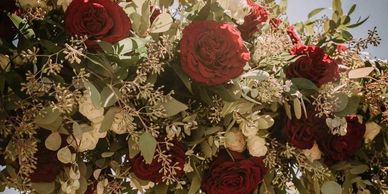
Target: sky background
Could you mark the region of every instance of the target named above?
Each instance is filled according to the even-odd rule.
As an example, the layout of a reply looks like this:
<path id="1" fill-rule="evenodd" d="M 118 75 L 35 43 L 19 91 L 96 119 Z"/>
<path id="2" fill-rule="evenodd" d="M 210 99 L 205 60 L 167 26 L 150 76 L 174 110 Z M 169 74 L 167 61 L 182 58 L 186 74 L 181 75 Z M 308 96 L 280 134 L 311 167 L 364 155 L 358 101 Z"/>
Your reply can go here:
<path id="1" fill-rule="evenodd" d="M 370 17 L 368 21 L 362 25 L 356 28 L 351 30 L 351 32 L 355 38 L 365 38 L 369 29 L 373 29 L 374 26 L 377 26 L 378 33 L 382 39 L 380 47 L 372 47 L 367 50 L 372 56 L 382 59 L 388 59 L 388 0 L 342 0 L 343 4 L 343 8 L 346 13 L 353 4 L 357 4 L 357 8 L 353 14 L 353 20 L 351 21 L 356 21 L 360 17 L 364 18 L 369 16 Z M 307 20 L 307 14 L 312 10 L 316 8 L 328 8 L 321 13 L 324 14 L 331 15 L 331 0 L 288 0 L 288 16 L 291 23 L 294 23 L 303 20 Z M 3 194 L 17 194 L 17 192 L 10 190 L 6 190 Z"/>

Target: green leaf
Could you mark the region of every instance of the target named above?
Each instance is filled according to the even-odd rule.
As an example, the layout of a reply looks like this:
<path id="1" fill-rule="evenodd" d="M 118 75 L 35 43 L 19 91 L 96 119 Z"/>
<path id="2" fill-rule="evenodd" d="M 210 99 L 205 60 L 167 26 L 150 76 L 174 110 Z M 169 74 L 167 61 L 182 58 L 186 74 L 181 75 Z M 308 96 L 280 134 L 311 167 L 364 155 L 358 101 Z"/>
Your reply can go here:
<path id="1" fill-rule="evenodd" d="M 143 156 L 146 164 L 150 164 L 152 163 L 156 148 L 157 144 L 157 142 L 155 138 L 148 132 L 145 132 L 140 136 L 139 141 L 139 147 L 141 155 Z"/>
<path id="2" fill-rule="evenodd" d="M 171 98 L 165 102 L 160 104 L 160 106 L 163 106 L 166 112 L 166 117 L 170 117 L 175 115 L 179 113 L 188 109 L 188 106 L 186 104 L 182 103 L 179 101 L 173 98 Z"/>
<path id="3" fill-rule="evenodd" d="M 318 14 L 326 8 L 318 8 L 313 10 L 308 14 L 308 18 L 312 18 L 314 16 Z"/>
<path id="4" fill-rule="evenodd" d="M 85 81 L 84 84 L 85 88 L 90 92 L 92 102 L 94 106 L 98 108 L 101 107 L 101 96 L 98 90 L 91 82 L 87 81 Z"/>
<path id="5" fill-rule="evenodd" d="M 291 80 L 292 84 L 298 88 L 299 89 L 312 90 L 316 90 L 317 92 L 318 88 L 312 81 L 311 81 L 307 79 L 303 78 L 292 78 Z"/>
<path id="6" fill-rule="evenodd" d="M 30 39 L 35 37 L 35 33 L 29 26 L 27 22 L 20 17 L 15 14 L 9 14 L 8 16 L 14 24 L 16 26 L 26 39 Z"/>
<path id="7" fill-rule="evenodd" d="M 156 194 L 167 194 L 168 190 L 168 185 L 167 185 L 164 183 L 158 183 L 160 184 L 156 185 L 154 189 L 155 193 Z"/>
<path id="8" fill-rule="evenodd" d="M 354 166 L 350 169 L 350 173 L 356 175 L 362 174 L 363 173 L 369 170 L 369 166 L 364 164 L 365 165 L 360 165 Z"/>
<path id="9" fill-rule="evenodd" d="M 326 182 L 322 185 L 321 190 L 322 194 L 342 194 L 342 189 L 340 185 L 336 182 L 332 181 L 327 181 L 329 182 Z"/>
<path id="10" fill-rule="evenodd" d="M 359 26 L 366 22 L 369 18 L 369 15 L 368 17 L 361 21 L 360 20 L 361 18 L 354 24 L 349 25 L 346 27 L 350 28 L 354 28 Z"/>
<path id="11" fill-rule="evenodd" d="M 342 37 L 347 41 L 349 41 L 353 39 L 353 37 L 351 33 L 347 31 L 343 30 L 345 31 L 342 31 Z"/>
<path id="12" fill-rule="evenodd" d="M 47 125 L 51 124 L 57 120 L 61 114 L 58 110 L 53 110 L 52 107 L 45 107 L 40 111 L 40 115 L 39 113 L 34 120 L 35 123 L 38 124 Z"/>
<path id="13" fill-rule="evenodd" d="M 335 13 L 336 12 L 338 12 L 341 16 L 343 13 L 341 0 L 333 0 L 332 3 L 332 7 Z"/>
<path id="14" fill-rule="evenodd" d="M 102 106 L 105 107 L 109 107 L 113 105 L 118 101 L 117 96 L 118 95 L 120 94 L 118 90 L 115 88 L 113 88 L 113 91 L 110 87 L 106 87 L 102 90 L 101 94 L 101 98 Z"/>
<path id="15" fill-rule="evenodd" d="M 55 181 L 51 182 L 32 182 L 31 184 L 32 188 L 36 191 L 37 194 L 49 194 L 55 191 Z"/>
<path id="16" fill-rule="evenodd" d="M 349 10 L 347 16 L 349 16 L 354 12 L 356 8 L 356 4 L 353 4 L 351 8 Z"/>
<path id="17" fill-rule="evenodd" d="M 171 65 L 172 68 L 178 76 L 185 86 L 189 91 L 191 93 L 193 93 L 192 86 L 192 84 L 189 77 L 188 77 L 186 73 L 184 73 L 180 65 L 178 64 L 175 64 Z"/>
<path id="18" fill-rule="evenodd" d="M 255 71 L 250 71 L 246 73 L 241 76 L 243 78 L 259 80 L 264 80 L 268 79 L 270 75 L 269 74 L 268 72 L 261 70 L 253 70 Z"/>
<path id="19" fill-rule="evenodd" d="M 219 86 L 214 86 L 210 87 L 210 90 L 217 94 L 224 100 L 230 102 L 236 101 L 236 100 L 240 99 L 241 95 L 240 88 L 236 85 L 232 85 L 232 86 L 227 88 L 223 85 L 217 85 Z"/>
<path id="20" fill-rule="evenodd" d="M 349 101 L 349 97 L 344 93 L 336 93 L 335 96 L 337 99 L 335 106 L 335 111 L 333 112 L 340 112 L 344 110 L 347 106 Z"/>
<path id="21" fill-rule="evenodd" d="M 169 30 L 173 22 L 173 20 L 170 14 L 166 13 L 161 13 L 160 15 L 156 17 L 150 28 L 150 33 L 160 33 L 165 32 Z"/>
<path id="22" fill-rule="evenodd" d="M 108 131 L 111 127 L 114 119 L 115 114 L 119 111 L 120 111 L 120 109 L 116 107 L 111 107 L 113 108 L 110 108 L 104 116 L 104 118 L 102 122 L 101 126 L 99 130 L 99 132 L 104 132 Z"/>
<path id="23" fill-rule="evenodd" d="M 343 117 L 349 115 L 356 114 L 360 101 L 361 100 L 359 96 L 353 95 L 347 100 L 349 100 L 345 109 L 339 112 L 335 113 L 336 116 Z"/>
<path id="24" fill-rule="evenodd" d="M 112 54 L 114 53 L 113 44 L 112 44 L 108 42 L 103 41 L 99 41 L 97 42 L 101 49 L 107 54 Z"/>
<path id="25" fill-rule="evenodd" d="M 188 194 L 196 194 L 199 190 L 201 186 L 201 178 L 197 172 L 194 172 L 193 175 L 193 179 L 192 177 L 190 188 L 188 192 Z"/>
<path id="26" fill-rule="evenodd" d="M 108 158 L 114 155 L 114 152 L 103 152 L 102 154 L 101 152 L 101 157 L 104 158 Z"/>
<path id="27" fill-rule="evenodd" d="M 302 113 L 302 106 L 300 100 L 298 98 L 294 98 L 293 101 L 293 105 L 295 116 L 297 119 L 301 119 Z"/>
<path id="28" fill-rule="evenodd" d="M 62 141 L 60 134 L 58 132 L 54 132 L 52 133 L 46 138 L 45 143 L 46 148 L 52 151 L 55 151 L 59 149 L 61 145 L 61 139 Z"/>
<path id="29" fill-rule="evenodd" d="M 374 69 L 373 67 L 365 67 L 363 68 L 354 69 L 350 71 L 349 70 L 348 77 L 351 79 L 365 78 L 366 77 L 375 70 Z"/>

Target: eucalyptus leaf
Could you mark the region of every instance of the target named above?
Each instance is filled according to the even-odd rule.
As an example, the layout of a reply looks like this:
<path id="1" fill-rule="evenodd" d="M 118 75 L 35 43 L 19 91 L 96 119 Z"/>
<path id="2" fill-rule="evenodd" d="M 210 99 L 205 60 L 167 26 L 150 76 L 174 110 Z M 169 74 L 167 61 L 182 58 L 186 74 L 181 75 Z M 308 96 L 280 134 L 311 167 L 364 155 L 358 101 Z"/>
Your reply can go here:
<path id="1" fill-rule="evenodd" d="M 55 191 L 55 183 L 54 181 L 52 182 L 33 182 L 31 183 L 31 187 L 35 190 L 37 194 L 49 194 Z"/>
<path id="2" fill-rule="evenodd" d="M 140 136 L 139 141 L 139 146 L 140 152 L 144 159 L 146 164 L 150 164 L 152 163 L 156 148 L 157 144 L 157 142 L 155 138 L 148 132 L 145 132 Z"/>
<path id="3" fill-rule="evenodd" d="M 92 102 L 95 107 L 100 108 L 101 106 L 101 96 L 98 90 L 91 82 L 87 81 L 85 81 L 84 84 L 85 88 L 90 92 Z"/>
<path id="4" fill-rule="evenodd" d="M 201 186 L 201 178 L 198 173 L 194 172 L 196 173 L 193 173 L 193 177 L 191 181 L 190 188 L 188 192 L 188 194 L 194 194 L 198 193 L 199 190 Z"/>
<path id="5" fill-rule="evenodd" d="M 353 166 L 350 170 L 350 173 L 356 175 L 358 175 L 363 173 L 369 170 L 369 166 L 364 164 L 362 165 Z"/>
<path id="6" fill-rule="evenodd" d="M 62 140 L 60 134 L 58 132 L 54 132 L 52 133 L 46 138 L 45 143 L 46 148 L 52 151 L 55 151 L 59 149 L 61 145 Z"/>
<path id="7" fill-rule="evenodd" d="M 359 96 L 354 95 L 350 97 L 349 97 L 347 105 L 345 109 L 339 112 L 336 112 L 335 115 L 341 117 L 343 117 L 349 115 L 356 114 L 360 101 L 361 100 Z"/>
<path id="8" fill-rule="evenodd" d="M 40 115 L 39 113 L 34 120 L 35 123 L 39 125 L 39 124 L 46 125 L 52 124 L 54 122 L 60 117 L 61 113 L 57 110 L 53 110 L 53 108 L 51 107 L 45 107 L 40 111 Z"/>
<path id="9" fill-rule="evenodd" d="M 67 146 L 62 148 L 57 152 L 57 157 L 59 161 L 65 164 L 71 163 L 72 161 L 72 154 L 69 148 Z"/>
<path id="10" fill-rule="evenodd" d="M 156 17 L 152 24 L 150 28 L 150 32 L 153 33 L 160 33 L 165 32 L 169 30 L 173 22 L 173 20 L 170 14 L 166 13 L 162 13 Z"/>
<path id="11" fill-rule="evenodd" d="M 318 8 L 313 10 L 308 14 L 308 18 L 312 18 L 314 16 L 318 14 L 326 8 Z"/>
<path id="12" fill-rule="evenodd" d="M 298 88 L 299 89 L 312 90 L 316 90 L 317 92 L 318 88 L 311 80 L 310 80 L 303 78 L 295 78 L 291 79 L 292 84 Z"/>
<path id="13" fill-rule="evenodd" d="M 348 73 L 348 77 L 351 79 L 365 78 L 366 77 L 375 70 L 374 69 L 373 67 L 364 67 L 362 68 L 354 69 L 349 71 Z"/>
<path id="14" fill-rule="evenodd" d="M 188 106 L 186 104 L 182 103 L 179 101 L 173 98 L 172 98 L 161 104 L 159 105 L 161 106 L 165 109 L 166 113 L 166 117 L 170 117 L 175 115 L 179 113 L 188 109 Z"/>
<path id="15" fill-rule="evenodd" d="M 113 105 L 118 101 L 117 97 L 120 93 L 117 89 L 113 88 L 113 89 L 107 86 L 108 87 L 104 87 L 104 88 L 101 92 L 101 98 L 102 106 L 105 107 L 109 107 Z"/>
<path id="16" fill-rule="evenodd" d="M 321 190 L 322 194 L 342 194 L 342 189 L 341 185 L 340 185 L 336 182 L 332 181 L 328 181 L 326 182 L 322 185 Z"/>
<path id="17" fill-rule="evenodd" d="M 108 131 L 111 127 L 112 126 L 115 114 L 120 111 L 120 109 L 116 107 L 113 107 L 109 109 L 104 116 L 104 118 L 102 122 L 101 126 L 99 130 L 99 132 L 104 132 Z"/>

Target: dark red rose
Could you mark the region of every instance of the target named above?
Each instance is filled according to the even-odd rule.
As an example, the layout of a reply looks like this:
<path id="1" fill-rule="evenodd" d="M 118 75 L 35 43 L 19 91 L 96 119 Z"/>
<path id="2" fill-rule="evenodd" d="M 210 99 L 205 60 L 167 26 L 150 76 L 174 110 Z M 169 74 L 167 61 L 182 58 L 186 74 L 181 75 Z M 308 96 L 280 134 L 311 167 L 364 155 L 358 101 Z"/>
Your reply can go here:
<path id="1" fill-rule="evenodd" d="M 281 19 L 277 18 L 271 18 L 269 21 L 270 25 L 272 30 L 276 31 L 280 28 L 279 27 L 283 22 Z"/>
<path id="2" fill-rule="evenodd" d="M 233 160 L 230 156 L 225 150 L 222 150 L 217 158 L 213 162 L 203 178 L 201 188 L 206 194 L 248 194 L 252 192 L 262 181 L 263 177 L 266 173 L 266 169 L 263 162 L 261 158 L 255 157 L 245 158 L 241 153 L 237 152 L 230 151 L 230 153 L 233 157 Z"/>
<path id="3" fill-rule="evenodd" d="M 247 0 L 247 2 L 251 10 L 250 11 L 249 15 L 245 16 L 244 18 L 244 22 L 243 24 L 238 26 L 238 30 L 239 29 L 244 40 L 247 40 L 251 38 L 255 32 L 256 32 L 261 29 L 260 25 L 265 22 L 266 22 L 268 18 L 268 14 L 266 10 L 262 7 L 251 0 Z"/>
<path id="4" fill-rule="evenodd" d="M 291 40 L 294 45 L 301 45 L 302 43 L 301 39 L 300 38 L 297 34 L 295 30 L 294 26 L 288 26 L 287 29 L 287 33 L 289 36 Z"/>
<path id="5" fill-rule="evenodd" d="M 333 81 L 339 77 L 339 71 L 338 64 L 326 54 L 322 48 L 312 45 L 304 46 L 306 45 L 298 44 L 290 51 L 292 55 L 300 56 L 296 61 L 292 63 L 285 69 L 285 73 L 288 78 L 297 78 L 299 77 L 308 79 L 315 83 L 318 87 L 326 83 Z"/>
<path id="6" fill-rule="evenodd" d="M 313 147 L 315 140 L 316 131 L 321 130 L 326 130 L 328 129 L 323 129 L 326 125 L 325 120 L 321 118 L 316 117 L 313 111 L 312 111 L 308 113 L 308 117 L 307 118 L 303 115 L 302 114 L 302 118 L 298 120 L 299 119 L 293 118 L 292 120 L 288 119 L 287 120 L 286 124 L 283 129 L 283 131 L 291 145 L 292 145 L 297 148 L 302 149 L 310 149 Z"/>
<path id="7" fill-rule="evenodd" d="M 10 19 L 7 14 L 8 13 L 14 13 L 18 12 L 18 8 L 16 5 L 16 1 L 14 0 L 0 0 L 0 38 L 4 39 L 5 40 L 11 39 L 15 36 L 17 32 L 17 28 L 16 27 Z"/>
<path id="8" fill-rule="evenodd" d="M 244 45 L 239 31 L 230 24 L 226 23 L 211 21 L 194 21 L 184 29 L 180 47 L 181 51 L 181 64 L 183 71 L 189 75 L 195 81 L 208 85 L 222 84 L 238 76 L 243 72 L 243 68 L 250 58 L 250 54 Z"/>
<path id="9" fill-rule="evenodd" d="M 65 15 L 65 28 L 68 33 L 72 35 L 86 35 L 89 37 L 85 44 L 90 48 L 98 48 L 96 40 L 100 40 L 112 43 L 116 42 L 125 38 L 130 35 L 131 23 L 129 18 L 124 11 L 119 5 L 115 3 L 110 0 L 73 0 L 67 9 Z"/>
<path id="10" fill-rule="evenodd" d="M 132 170 L 137 177 L 144 180 L 148 180 L 157 183 L 161 182 L 164 175 L 161 171 L 162 167 L 162 163 L 156 158 L 154 158 L 151 164 L 146 164 L 143 157 L 139 153 L 131 160 L 132 166 Z M 174 176 L 178 178 L 184 175 L 184 171 L 183 170 L 185 162 L 185 148 L 184 144 L 176 140 L 172 140 L 173 146 L 169 146 L 169 150 L 167 150 L 164 142 L 160 141 L 159 146 L 161 146 L 161 149 L 164 150 L 166 155 L 170 155 L 171 163 L 169 164 L 174 165 L 180 169 L 176 169 L 176 173 Z"/>
<path id="11" fill-rule="evenodd" d="M 326 162 L 330 163 L 338 161 L 346 160 L 354 154 L 358 150 L 361 148 L 363 142 L 363 138 L 365 131 L 365 124 L 359 123 L 357 116 L 349 116 L 346 118 L 347 122 L 347 134 L 343 136 L 333 135 L 329 132 L 321 132 L 318 137 L 317 141 L 319 148 L 323 153 L 326 160 Z"/>

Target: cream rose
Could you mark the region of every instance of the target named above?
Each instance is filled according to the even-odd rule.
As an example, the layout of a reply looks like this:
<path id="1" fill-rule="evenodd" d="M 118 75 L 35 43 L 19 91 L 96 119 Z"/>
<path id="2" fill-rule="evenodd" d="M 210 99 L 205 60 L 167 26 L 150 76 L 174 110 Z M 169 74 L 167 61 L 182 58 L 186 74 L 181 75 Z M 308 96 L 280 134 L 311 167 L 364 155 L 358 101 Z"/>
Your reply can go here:
<path id="1" fill-rule="evenodd" d="M 321 157 L 321 152 L 318 147 L 317 143 L 314 143 L 313 147 L 311 149 L 307 149 L 303 150 L 304 155 L 312 160 L 319 160 Z"/>
<path id="2" fill-rule="evenodd" d="M 73 0 L 58 0 L 57 3 L 57 5 L 62 7 L 65 12 L 68 6 L 69 6 L 72 1 Z"/>
<path id="3" fill-rule="evenodd" d="M 46 7 L 47 5 L 46 6 L 46 1 L 44 0 L 18 0 L 19 3 L 21 7 L 25 9 L 25 8 L 36 7 Z"/>
<path id="4" fill-rule="evenodd" d="M 239 126 L 241 130 L 244 135 L 244 136 L 248 137 L 257 135 L 258 129 L 257 123 L 253 122 L 246 121 L 242 121 Z"/>
<path id="5" fill-rule="evenodd" d="M 104 115 L 104 108 L 99 108 L 94 105 L 91 99 L 90 93 L 86 91 L 84 94 L 84 96 L 80 99 L 79 106 L 79 112 L 84 116 L 88 118 L 91 122 L 95 122 Z"/>
<path id="6" fill-rule="evenodd" d="M 247 140 L 247 147 L 250 154 L 251 155 L 256 157 L 260 157 L 266 155 L 268 149 L 265 144 L 266 142 L 264 138 L 257 136 L 250 136 Z"/>
<path id="7" fill-rule="evenodd" d="M 380 127 L 377 123 L 373 122 L 369 122 L 365 124 L 366 130 L 364 135 L 364 139 L 365 143 L 369 143 L 379 134 L 381 130 L 381 125 Z"/>
<path id="8" fill-rule="evenodd" d="M 225 135 L 225 142 L 224 140 L 225 147 L 233 151 L 239 152 L 243 152 L 245 150 L 246 144 L 244 137 L 241 131 L 238 130 L 240 129 L 235 128 L 233 129 L 232 129 L 228 132 Z"/>

